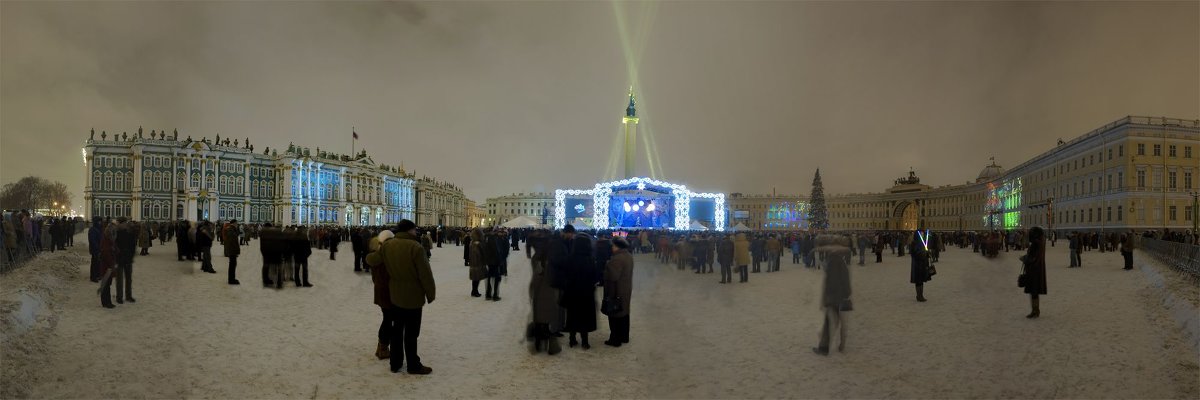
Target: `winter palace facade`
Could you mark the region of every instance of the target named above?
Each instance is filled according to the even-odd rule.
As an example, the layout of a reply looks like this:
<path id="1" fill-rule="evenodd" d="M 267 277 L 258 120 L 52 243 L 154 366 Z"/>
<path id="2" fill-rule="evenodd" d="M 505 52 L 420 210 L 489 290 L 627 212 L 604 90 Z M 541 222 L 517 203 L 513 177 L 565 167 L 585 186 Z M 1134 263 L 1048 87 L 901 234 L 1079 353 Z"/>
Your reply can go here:
<path id="1" fill-rule="evenodd" d="M 140 127 L 136 134 L 113 135 L 92 133 L 82 150 L 86 176 L 84 195 L 87 216 L 126 217 L 145 221 L 200 220 L 236 220 L 253 223 L 368 225 L 394 224 L 401 219 L 411 219 L 422 225 L 466 225 L 467 202 L 461 188 L 426 177 L 419 178 L 401 168 L 376 163 L 365 151 L 349 156 L 291 145 L 286 149 L 267 149 L 257 153 L 248 140 L 178 138 L 178 134 L 153 131 L 145 135 Z"/>

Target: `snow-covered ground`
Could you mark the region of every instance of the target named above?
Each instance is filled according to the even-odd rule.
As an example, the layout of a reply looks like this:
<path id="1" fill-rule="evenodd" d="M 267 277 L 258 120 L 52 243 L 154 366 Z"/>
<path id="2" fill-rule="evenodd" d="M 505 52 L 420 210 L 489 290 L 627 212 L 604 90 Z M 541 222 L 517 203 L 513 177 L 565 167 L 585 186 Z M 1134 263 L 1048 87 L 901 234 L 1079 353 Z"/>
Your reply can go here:
<path id="1" fill-rule="evenodd" d="M 1028 298 L 1014 285 L 1019 268 L 1016 251 L 990 261 L 966 250 L 952 249 L 942 256 L 935 279 L 926 286 L 927 303 L 915 302 L 907 259 L 885 254 L 884 263 L 851 268 L 856 311 L 849 312 L 847 352 L 823 357 L 812 354 L 823 318 L 818 306 L 821 272 L 792 265 L 786 255 L 782 272 L 753 274 L 747 284 L 718 285 L 719 274 L 695 275 L 638 255 L 636 261 L 630 344 L 616 349 L 601 344 L 609 332 L 603 316 L 591 350 L 565 348 L 559 356 L 532 355 L 521 339 L 528 312 L 526 289 L 529 274 L 524 252 L 513 253 L 499 303 L 471 297 L 460 246 L 434 250 L 433 267 L 438 285 L 437 301 L 425 307 L 419 353 L 435 373 L 426 377 L 389 373 L 386 362 L 373 357 L 380 312 L 372 303 L 370 275 L 353 273 L 348 244 L 333 262 L 323 250 L 312 256 L 312 288 L 267 289 L 260 286 L 257 241 L 239 259 L 241 287 L 225 285 L 225 258 L 214 257 L 218 274 L 200 273 L 198 264 L 174 261 L 174 244 L 151 248 L 151 255 L 137 258 L 134 268 L 134 294 L 139 302 L 101 309 L 84 263 L 60 288 L 68 294 L 54 303 L 56 327 L 38 332 L 42 363 L 16 363 L 7 356 L 4 368 L 24 370 L 20 383 L 33 398 L 776 398 L 1197 398 L 1200 384 L 1196 357 L 1140 272 L 1121 271 L 1118 253 L 1084 253 L 1084 269 L 1068 269 L 1065 245 L 1052 249 L 1041 319 L 1027 321 Z M 20 274 L 6 276 L 5 287 L 20 286 Z M 3 354 L 12 355 L 28 350 L 8 347 Z"/>

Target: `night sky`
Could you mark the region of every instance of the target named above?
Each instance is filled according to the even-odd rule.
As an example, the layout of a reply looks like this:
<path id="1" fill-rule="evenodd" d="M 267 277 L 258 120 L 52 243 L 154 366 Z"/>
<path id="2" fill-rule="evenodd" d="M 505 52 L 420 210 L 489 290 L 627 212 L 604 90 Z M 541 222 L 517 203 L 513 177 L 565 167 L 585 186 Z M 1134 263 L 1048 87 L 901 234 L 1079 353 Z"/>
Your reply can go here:
<path id="1" fill-rule="evenodd" d="M 636 84 L 642 128 L 654 135 L 665 177 L 699 191 L 808 193 L 814 168 L 821 167 L 827 193 L 878 192 L 913 166 L 926 184 L 941 185 L 971 181 L 992 155 L 1003 166 L 1013 166 L 1051 148 L 1058 138 L 1070 139 L 1128 114 L 1200 119 L 1200 2 L 909 3 L 526 3 L 0 2 L 0 185 L 31 174 L 65 182 L 81 200 L 84 172 L 79 150 L 92 127 L 112 133 L 178 129 L 181 135 L 250 138 L 258 150 L 295 143 L 349 154 L 353 125 L 376 162 L 398 165 L 460 185 L 473 200 L 515 192 L 589 186 L 603 177 L 631 84 Z"/>

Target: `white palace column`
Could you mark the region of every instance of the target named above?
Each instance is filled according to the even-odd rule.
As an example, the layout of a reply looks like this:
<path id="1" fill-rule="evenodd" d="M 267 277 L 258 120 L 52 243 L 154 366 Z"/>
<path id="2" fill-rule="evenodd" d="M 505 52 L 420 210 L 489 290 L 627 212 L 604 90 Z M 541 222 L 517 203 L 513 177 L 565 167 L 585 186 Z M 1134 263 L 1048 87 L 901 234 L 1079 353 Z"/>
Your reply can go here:
<path id="1" fill-rule="evenodd" d="M 249 219 L 250 215 L 250 193 L 251 195 L 250 186 L 250 172 L 252 156 L 248 154 L 243 156 L 242 165 L 243 172 L 242 199 L 242 208 L 243 212 L 241 214 L 243 223 Z"/>
<path id="2" fill-rule="evenodd" d="M 85 219 L 90 224 L 91 219 L 95 216 L 93 213 L 93 191 L 95 190 L 92 186 L 92 170 L 94 166 L 93 162 L 94 158 L 94 147 L 89 146 L 84 148 L 83 152 L 84 162 L 85 185 L 84 192 L 84 203 L 83 201 Z"/>
<path id="3" fill-rule="evenodd" d="M 131 219 L 135 221 L 142 221 L 142 210 L 142 155 L 143 149 L 141 145 L 136 145 L 132 147 L 133 169 L 133 177 L 131 199 Z"/>
<path id="4" fill-rule="evenodd" d="M 285 225 L 289 225 L 293 223 L 291 215 L 292 207 L 292 188 L 293 184 L 292 175 L 292 166 L 289 162 L 286 166 L 278 169 L 277 174 L 280 178 L 281 186 L 281 195 L 276 198 L 287 199 L 277 205 L 280 213 L 280 222 Z"/>

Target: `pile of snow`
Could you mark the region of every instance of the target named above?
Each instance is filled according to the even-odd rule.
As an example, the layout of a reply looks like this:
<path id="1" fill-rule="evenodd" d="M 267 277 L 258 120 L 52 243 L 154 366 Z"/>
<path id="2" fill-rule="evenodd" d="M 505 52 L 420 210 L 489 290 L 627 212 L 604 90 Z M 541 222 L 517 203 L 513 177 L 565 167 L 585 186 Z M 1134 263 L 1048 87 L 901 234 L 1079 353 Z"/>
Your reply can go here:
<path id="1" fill-rule="evenodd" d="M 0 398 L 28 397 L 30 391 L 37 379 L 36 368 L 43 364 L 48 355 L 47 344 L 58 322 L 57 307 L 68 295 L 69 281 L 78 279 L 78 266 L 89 262 L 80 252 L 86 250 L 86 246 L 76 246 L 68 250 L 42 254 L 27 264 L 3 276 L 4 285 L 0 290 L 0 346 L 3 350 L 3 363 L 0 375 Z"/>

